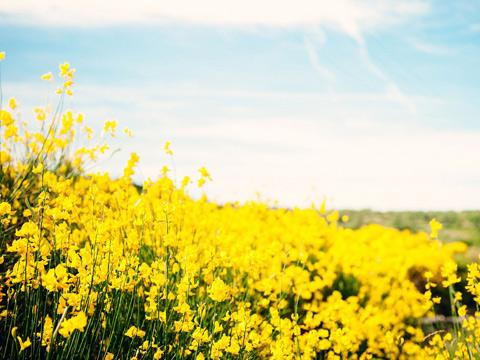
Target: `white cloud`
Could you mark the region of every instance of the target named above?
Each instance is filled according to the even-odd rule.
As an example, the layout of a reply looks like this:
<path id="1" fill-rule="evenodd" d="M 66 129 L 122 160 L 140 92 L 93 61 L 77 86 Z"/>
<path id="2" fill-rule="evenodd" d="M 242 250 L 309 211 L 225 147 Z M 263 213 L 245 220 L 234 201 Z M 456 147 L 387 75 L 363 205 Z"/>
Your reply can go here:
<path id="1" fill-rule="evenodd" d="M 162 0 L 147 0 L 125 1 L 106 0 L 102 1 L 92 0 L 75 1 L 55 0 L 24 0 L 20 1 L 10 0 L 0 0 L 0 12 L 4 22 L 23 23 L 31 24 L 79 26 L 84 27 L 123 24 L 137 24 L 180 23 L 213 26 L 224 26 L 243 27 L 248 26 L 293 27 L 314 26 L 321 25 L 347 33 L 353 37 L 359 38 L 362 30 L 400 21 L 411 16 L 425 13 L 429 7 L 427 2 L 423 0 L 338 0 L 334 1 L 316 0 L 279 1 L 275 0 L 207 0 L 203 1 L 181 0 L 172 1 Z"/>
<path id="2" fill-rule="evenodd" d="M 294 206 L 308 206 L 311 201 L 319 202 L 326 195 L 333 207 L 392 209 L 457 209 L 478 207 L 480 188 L 479 184 L 480 172 L 476 166 L 476 154 L 480 149 L 480 132 L 439 132 L 413 127 L 406 131 L 398 131 L 393 127 L 373 128 L 369 135 L 364 131 L 347 133 L 331 122 L 322 123 L 309 120 L 282 118 L 247 119 L 208 125 L 201 124 L 187 128 L 183 127 L 170 128 L 169 132 L 176 145 L 176 162 L 179 173 L 193 174 L 199 165 L 207 165 L 215 179 L 208 192 L 217 201 L 249 200 L 258 192 L 265 198 L 278 200 L 281 205 Z M 158 174 L 153 158 L 145 148 L 141 153 L 144 157 L 145 173 Z"/>
<path id="3" fill-rule="evenodd" d="M 387 73 L 382 70 L 379 66 L 377 66 L 371 58 L 366 44 L 363 39 L 358 43 L 360 55 L 363 61 L 367 68 L 370 72 L 372 74 L 385 83 L 385 95 L 388 99 L 396 102 L 401 105 L 411 113 L 413 114 L 417 112 L 417 108 L 415 103 L 409 95 L 402 91 L 395 81 L 389 77 Z"/>
<path id="4" fill-rule="evenodd" d="M 116 117 L 122 125 L 130 126 L 137 136 L 129 141 L 117 141 L 112 147 L 121 147 L 122 151 L 95 169 L 109 169 L 115 174 L 119 174 L 131 150 L 140 154 L 139 178 L 158 176 L 162 165 L 169 162 L 162 152 L 163 141 L 172 140 L 178 180 L 184 175 L 196 175 L 199 167 L 205 164 L 215 179 L 208 187 L 208 196 L 217 201 L 247 200 L 255 197 L 256 192 L 260 192 L 263 198 L 278 200 L 280 204 L 306 206 L 327 196 L 331 205 L 338 208 L 417 209 L 451 209 L 476 208 L 480 202 L 480 170 L 477 164 L 477 155 L 480 151 L 480 131 L 436 131 L 413 121 L 386 121 L 381 107 L 391 108 L 394 101 L 381 94 L 340 94 L 342 102 L 330 95 L 299 93 L 277 93 L 207 90 L 170 88 L 164 93 L 156 93 L 144 88 L 132 86 L 125 90 L 108 87 L 80 87 L 72 105 L 88 114 L 86 120 L 101 123 L 104 119 Z M 235 104 L 235 99 L 247 99 L 298 104 L 312 107 L 289 115 L 282 109 L 275 114 L 267 114 L 254 106 L 239 114 L 232 114 L 219 106 L 219 118 L 209 118 L 210 114 L 195 114 L 197 101 L 217 99 L 221 100 L 229 96 L 228 104 Z M 45 92 L 32 84 L 5 84 L 5 96 L 18 95 L 22 108 L 40 104 L 34 99 Z M 419 98 L 419 108 L 440 106 L 434 99 Z M 374 101 L 374 111 L 370 112 L 363 103 Z M 189 115 L 181 112 L 186 107 L 194 111 Z M 311 109 L 322 108 L 320 115 Z M 405 119 L 410 118 L 409 112 L 403 112 Z"/>

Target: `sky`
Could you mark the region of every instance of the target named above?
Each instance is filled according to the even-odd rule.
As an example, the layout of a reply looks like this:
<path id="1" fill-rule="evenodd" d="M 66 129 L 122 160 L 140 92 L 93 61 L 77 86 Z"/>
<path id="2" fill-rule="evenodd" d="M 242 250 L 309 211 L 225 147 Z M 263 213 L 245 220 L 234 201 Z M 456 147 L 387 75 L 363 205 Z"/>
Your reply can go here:
<path id="1" fill-rule="evenodd" d="M 113 145 L 120 150 L 110 159 L 101 162 L 95 170 L 108 170 L 113 176 L 120 175 L 131 151 L 136 151 L 140 157 L 136 181 L 158 177 L 163 164 L 169 165 L 178 179 L 184 175 L 197 176 L 199 167 L 206 166 L 214 180 L 205 188 L 209 199 L 220 202 L 260 199 L 282 206 L 307 206 L 327 200 L 327 206 L 340 209 L 417 210 L 480 209 L 480 1 L 407 0 L 362 0 L 232 1 L 222 0 L 184 1 L 142 0 L 130 1 L 0 0 L 0 51 L 6 51 L 7 59 L 2 64 L 2 89 L 5 97 L 14 96 L 19 101 L 24 118 L 33 118 L 32 107 L 44 104 L 50 88 L 38 78 L 47 71 L 56 72 L 58 64 L 68 60 L 76 70 L 75 96 L 65 106 L 84 113 L 88 122 L 101 126 L 105 120 L 114 119 L 133 130 L 135 138 L 118 140 Z M 166 140 L 172 141 L 174 164 L 162 151 Z"/>

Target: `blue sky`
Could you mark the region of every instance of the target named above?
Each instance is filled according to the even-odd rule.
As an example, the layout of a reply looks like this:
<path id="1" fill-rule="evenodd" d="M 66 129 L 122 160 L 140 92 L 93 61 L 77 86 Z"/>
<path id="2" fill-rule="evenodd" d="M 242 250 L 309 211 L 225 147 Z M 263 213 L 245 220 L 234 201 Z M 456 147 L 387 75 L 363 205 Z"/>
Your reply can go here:
<path id="1" fill-rule="evenodd" d="M 135 139 L 115 143 L 122 151 L 100 166 L 118 175 L 130 151 L 137 151 L 141 158 L 138 179 L 157 176 L 166 159 L 161 150 L 165 140 L 172 140 L 178 176 L 195 173 L 198 166 L 206 165 L 215 179 L 206 192 L 216 201 L 244 200 L 255 198 L 258 191 L 265 200 L 277 200 L 281 205 L 302 206 L 327 198 L 332 207 L 344 208 L 409 209 L 453 209 L 478 208 L 480 203 L 480 100 L 480 3 L 472 1 L 339 1 L 334 4 L 326 1 L 224 1 L 210 0 L 200 3 L 185 1 L 171 2 L 144 0 L 122 2 L 104 1 L 100 6 L 91 0 L 75 3 L 54 0 L 17 2 L 3 0 L 0 7 L 0 49 L 7 52 L 8 60 L 2 64 L 3 89 L 7 96 L 15 96 L 25 108 L 24 115 L 29 118 L 28 108 L 42 103 L 48 90 L 38 79 L 45 71 L 54 71 L 58 63 L 69 60 L 77 70 L 76 94 L 68 106 L 85 113 L 90 122 L 100 124 L 113 117 L 136 133 Z"/>

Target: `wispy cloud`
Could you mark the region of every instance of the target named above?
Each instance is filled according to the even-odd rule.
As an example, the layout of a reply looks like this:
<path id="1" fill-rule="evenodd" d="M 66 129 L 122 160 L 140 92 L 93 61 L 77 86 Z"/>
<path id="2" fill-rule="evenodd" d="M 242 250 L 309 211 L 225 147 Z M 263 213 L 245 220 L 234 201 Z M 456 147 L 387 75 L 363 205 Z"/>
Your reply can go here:
<path id="1" fill-rule="evenodd" d="M 314 43 L 307 38 L 305 38 L 304 42 L 308 57 L 310 63 L 315 71 L 322 77 L 326 80 L 328 85 L 335 80 L 335 75 L 333 71 L 322 65 L 318 56 Z"/>
<path id="2" fill-rule="evenodd" d="M 410 39 L 409 42 L 415 49 L 421 52 L 432 55 L 450 55 L 454 53 L 454 50 L 450 47 L 446 47 L 448 46 L 434 44 L 418 40 L 419 39 Z"/>
<path id="3" fill-rule="evenodd" d="M 358 45 L 361 58 L 368 69 L 372 74 L 384 82 L 386 87 L 385 92 L 386 97 L 400 104 L 411 113 L 416 113 L 417 109 L 416 105 L 411 96 L 402 91 L 395 81 L 385 72 L 379 67 L 375 63 L 372 59 L 368 51 L 367 45 L 364 41 L 360 41 Z"/>
<path id="4" fill-rule="evenodd" d="M 480 32 L 480 23 L 475 23 L 470 25 L 470 30 L 473 32 Z"/>
<path id="5" fill-rule="evenodd" d="M 2 22 L 70 26 L 106 26 L 118 24 L 156 24 L 176 22 L 196 25 L 247 27 L 251 26 L 292 27 L 320 25 L 347 33 L 353 37 L 359 37 L 363 30 L 401 21 L 412 16 L 423 14 L 429 9 L 428 2 L 421 0 L 338 0 L 333 2 L 326 0 L 299 0 L 295 1 L 257 0 L 230 1 L 218 0 L 193 1 L 185 0 L 170 1 L 164 0 L 147 0 L 125 1 L 106 0 L 102 1 L 88 0 L 74 2 L 61 0 L 24 0 L 20 1 L 0 0 L 0 9 Z"/>

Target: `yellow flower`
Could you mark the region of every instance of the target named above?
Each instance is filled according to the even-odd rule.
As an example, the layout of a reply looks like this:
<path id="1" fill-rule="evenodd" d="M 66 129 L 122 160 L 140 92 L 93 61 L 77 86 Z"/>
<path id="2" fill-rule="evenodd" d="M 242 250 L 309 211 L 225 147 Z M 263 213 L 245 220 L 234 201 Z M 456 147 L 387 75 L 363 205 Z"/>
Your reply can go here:
<path id="1" fill-rule="evenodd" d="M 217 321 L 215 321 L 214 324 L 214 333 L 218 333 L 222 331 L 223 331 L 223 326 Z"/>
<path id="2" fill-rule="evenodd" d="M 12 97 L 8 100 L 8 104 L 11 109 L 14 110 L 17 108 L 17 104 L 16 99 Z"/>
<path id="3" fill-rule="evenodd" d="M 46 111 L 45 109 L 40 107 L 36 107 L 35 109 L 34 107 L 34 111 L 36 115 L 36 119 L 40 121 L 44 121 L 46 118 Z"/>
<path id="4" fill-rule="evenodd" d="M 5 110 L 0 110 L 0 121 L 1 125 L 6 127 L 12 125 L 14 122 L 13 118 L 9 112 Z"/>
<path id="5" fill-rule="evenodd" d="M 10 161 L 11 159 L 11 157 L 9 153 L 3 150 L 1 150 L 0 153 L 0 164 L 2 165 Z"/>
<path id="6" fill-rule="evenodd" d="M 446 288 L 461 281 L 460 277 L 457 276 L 457 264 L 452 260 L 450 260 L 442 267 L 441 272 L 444 279 L 442 282 L 442 286 Z"/>
<path id="7" fill-rule="evenodd" d="M 3 51 L 1 52 L 0 53 L 0 61 L 3 61 L 6 57 L 6 53 Z"/>
<path id="8" fill-rule="evenodd" d="M 137 337 L 142 338 L 145 336 L 146 332 L 134 326 L 131 326 L 124 335 L 131 338 Z"/>
<path id="9" fill-rule="evenodd" d="M 198 186 L 199 188 L 203 187 L 207 180 L 211 181 L 212 180 L 211 176 L 205 167 L 201 167 L 198 171 L 199 171 L 201 176 L 199 180 L 198 181 Z"/>
<path id="10" fill-rule="evenodd" d="M 42 346 L 49 346 L 51 339 L 52 334 L 53 336 L 53 322 L 50 316 L 47 315 L 44 321 L 43 328 L 42 332 L 38 332 L 37 331 L 36 336 L 40 338 Z"/>
<path id="11" fill-rule="evenodd" d="M 139 160 L 139 156 L 134 152 L 132 152 L 128 161 L 127 165 L 124 170 L 124 175 L 123 173 L 124 178 L 129 178 L 135 173 L 133 169 L 135 167 Z"/>
<path id="12" fill-rule="evenodd" d="M 29 336 L 24 342 L 18 335 L 17 339 L 19 343 L 20 347 L 20 352 L 21 352 L 30 346 L 31 346 L 31 342 Z"/>
<path id="13" fill-rule="evenodd" d="M 164 145 L 164 152 L 168 155 L 173 155 L 173 151 L 170 149 L 170 145 L 171 145 L 170 141 L 166 141 Z"/>
<path id="14" fill-rule="evenodd" d="M 0 205 L 0 217 L 4 216 L 5 215 L 10 215 L 11 211 L 11 207 L 10 203 L 6 202 L 1 202 Z"/>
<path id="15" fill-rule="evenodd" d="M 161 172 L 163 177 L 167 177 L 167 175 L 170 171 L 171 170 L 167 167 L 169 166 L 164 165 L 161 170 Z"/>
<path id="16" fill-rule="evenodd" d="M 42 80 L 47 81 L 53 80 L 53 74 L 50 72 L 43 74 L 41 77 Z"/>
<path id="17" fill-rule="evenodd" d="M 319 351 L 320 350 L 326 350 L 330 348 L 331 344 L 329 340 L 325 339 L 321 339 L 318 344 Z"/>
<path id="18" fill-rule="evenodd" d="M 84 120 L 84 115 L 83 113 L 79 113 L 77 116 L 76 121 L 77 124 L 82 124 Z"/>
<path id="19" fill-rule="evenodd" d="M 64 63 L 59 65 L 60 75 L 60 76 L 65 77 L 67 75 L 70 68 L 70 64 L 67 62 Z"/>
<path id="20" fill-rule="evenodd" d="M 210 298 L 215 301 L 220 302 L 224 301 L 230 298 L 230 293 L 231 291 L 229 286 L 224 283 L 222 279 L 218 278 L 217 277 L 209 287 L 208 289 L 208 293 Z"/>
<path id="21" fill-rule="evenodd" d="M 105 356 L 104 360 L 113 360 L 114 358 L 114 354 L 109 352 L 105 355 Z"/>
<path id="22" fill-rule="evenodd" d="M 124 128 L 124 133 L 129 137 L 133 137 L 133 132 L 128 128 Z"/>
<path id="23" fill-rule="evenodd" d="M 458 308 L 458 316 L 461 317 L 465 317 L 467 313 L 467 309 L 466 305 L 463 305 Z"/>
<path id="24" fill-rule="evenodd" d="M 76 330 L 83 332 L 84 329 L 87 323 L 87 318 L 86 314 L 82 311 L 81 311 L 76 315 L 67 320 L 64 320 L 61 324 L 61 326 L 59 332 L 63 337 L 67 338 Z"/>
<path id="25" fill-rule="evenodd" d="M 163 352 L 159 347 L 154 354 L 153 357 L 153 359 L 157 360 L 161 359 L 164 352 Z"/>
<path id="26" fill-rule="evenodd" d="M 34 174 L 38 174 L 42 173 L 44 168 L 42 163 L 40 163 L 32 169 L 32 171 Z"/>
<path id="27" fill-rule="evenodd" d="M 106 120 L 104 124 L 103 130 L 105 133 L 109 133 L 112 137 L 114 136 L 117 125 L 117 122 L 114 120 Z"/>
<path id="28" fill-rule="evenodd" d="M 210 180 L 211 180 L 211 176 L 205 167 L 201 167 L 199 170 L 200 173 L 202 177 L 206 178 Z"/>
<path id="29" fill-rule="evenodd" d="M 442 229 L 443 225 L 434 218 L 434 219 L 431 220 L 429 224 L 431 228 L 430 238 L 437 238 L 438 236 L 438 231 Z"/>
<path id="30" fill-rule="evenodd" d="M 158 313 L 159 319 L 162 323 L 166 323 L 166 311 L 161 311 Z"/>

